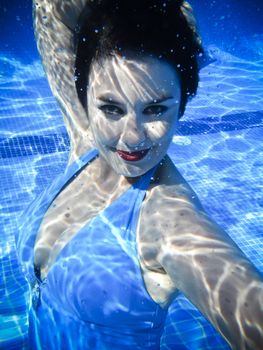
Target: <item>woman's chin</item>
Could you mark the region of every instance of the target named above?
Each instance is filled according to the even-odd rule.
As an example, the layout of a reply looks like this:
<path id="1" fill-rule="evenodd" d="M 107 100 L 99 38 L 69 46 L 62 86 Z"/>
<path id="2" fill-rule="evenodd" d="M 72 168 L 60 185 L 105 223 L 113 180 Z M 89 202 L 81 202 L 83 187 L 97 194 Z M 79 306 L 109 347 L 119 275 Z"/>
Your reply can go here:
<path id="1" fill-rule="evenodd" d="M 120 175 L 127 177 L 134 178 L 144 175 L 146 173 L 156 165 L 158 163 L 150 161 L 152 162 L 146 162 L 139 164 L 135 164 L 135 162 L 127 162 L 120 164 L 119 165 L 115 164 L 112 166 L 115 172 Z"/>

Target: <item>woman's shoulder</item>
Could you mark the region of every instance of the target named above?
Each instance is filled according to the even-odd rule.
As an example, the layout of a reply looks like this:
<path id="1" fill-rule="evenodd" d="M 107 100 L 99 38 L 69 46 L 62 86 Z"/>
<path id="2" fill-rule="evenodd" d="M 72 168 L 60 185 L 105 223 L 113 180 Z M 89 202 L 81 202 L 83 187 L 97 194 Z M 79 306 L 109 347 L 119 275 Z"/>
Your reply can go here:
<path id="1" fill-rule="evenodd" d="M 155 235 L 148 235 L 148 240 L 150 243 L 152 237 L 159 242 L 156 254 L 169 254 L 180 247 L 181 252 L 189 251 L 191 245 L 191 249 L 201 248 L 199 246 L 206 246 L 210 241 L 210 246 L 226 245 L 230 247 L 236 247 L 236 245 L 227 234 L 208 214 L 204 209 L 197 195 L 180 173 L 170 159 L 168 159 L 166 165 L 161 172 L 158 185 L 153 186 L 148 201 L 147 210 L 150 214 L 150 221 L 148 216 L 149 224 Z M 147 215 L 145 221 L 147 220 Z"/>
<path id="2" fill-rule="evenodd" d="M 197 195 L 188 182 L 184 178 L 177 168 L 173 163 L 171 159 L 167 156 L 164 160 L 163 164 L 159 167 L 155 175 L 155 180 L 150 189 L 150 196 L 152 201 L 157 203 L 158 210 L 165 209 L 172 209 L 189 206 L 193 207 L 197 211 L 204 211 L 200 201 Z"/>
<path id="3" fill-rule="evenodd" d="M 141 225 L 141 238 L 144 243 L 156 242 L 155 246 L 158 251 L 164 240 L 175 235 L 183 225 L 185 229 L 197 222 L 201 222 L 200 217 L 197 221 L 197 218 L 205 214 L 204 210 L 195 192 L 180 173 L 169 157 L 167 157 L 157 170 L 155 174 L 154 179 L 147 193 L 143 204 L 140 221 Z"/>
<path id="4" fill-rule="evenodd" d="M 146 195 L 143 205 L 140 220 L 138 245 L 145 282 L 154 299 L 165 305 L 170 303 L 172 296 L 177 289 L 177 281 L 170 278 L 163 267 L 162 260 L 165 250 L 169 251 L 168 247 L 172 247 L 175 240 L 185 231 L 185 237 L 191 228 L 195 226 L 196 218 L 203 209 L 196 194 L 172 162 L 169 157 L 166 157 L 155 173 L 154 179 Z M 157 280 L 162 289 L 158 291 L 158 299 L 156 296 L 156 287 L 152 291 L 152 285 L 156 286 L 151 280 Z M 187 240 L 185 242 L 187 247 Z"/>

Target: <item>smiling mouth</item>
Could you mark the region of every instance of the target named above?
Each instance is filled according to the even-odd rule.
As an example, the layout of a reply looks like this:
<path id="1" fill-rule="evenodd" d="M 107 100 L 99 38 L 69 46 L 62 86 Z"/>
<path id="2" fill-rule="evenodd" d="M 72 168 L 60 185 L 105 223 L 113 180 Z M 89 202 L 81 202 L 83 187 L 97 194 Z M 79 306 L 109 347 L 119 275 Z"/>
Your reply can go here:
<path id="1" fill-rule="evenodd" d="M 129 152 L 118 150 L 117 151 L 117 152 L 122 159 L 130 161 L 136 161 L 140 160 L 145 157 L 146 154 L 148 153 L 149 149 L 147 149 L 143 150 L 134 152 Z"/>

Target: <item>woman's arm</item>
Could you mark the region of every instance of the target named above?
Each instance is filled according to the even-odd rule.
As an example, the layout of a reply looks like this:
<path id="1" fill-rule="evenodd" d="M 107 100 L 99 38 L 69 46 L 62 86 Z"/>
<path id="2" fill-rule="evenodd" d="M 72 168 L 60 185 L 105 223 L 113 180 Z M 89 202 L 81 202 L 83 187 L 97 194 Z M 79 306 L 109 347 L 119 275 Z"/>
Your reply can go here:
<path id="1" fill-rule="evenodd" d="M 177 197 L 170 204 L 174 209 L 174 214 L 169 224 L 169 228 L 162 235 L 158 260 L 172 280 L 189 299 L 209 320 L 231 345 L 233 349 L 241 350 L 245 349 L 258 350 L 263 350 L 263 281 L 261 275 L 254 266 L 225 232 L 204 213 L 188 200 Z"/>

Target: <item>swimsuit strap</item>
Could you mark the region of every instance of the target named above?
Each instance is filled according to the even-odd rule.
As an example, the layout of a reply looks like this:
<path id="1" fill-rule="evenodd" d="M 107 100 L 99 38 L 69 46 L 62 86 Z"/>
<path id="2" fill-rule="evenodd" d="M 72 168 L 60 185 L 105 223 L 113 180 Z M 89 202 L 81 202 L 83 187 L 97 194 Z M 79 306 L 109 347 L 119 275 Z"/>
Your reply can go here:
<path id="1" fill-rule="evenodd" d="M 66 169 L 63 175 L 58 177 L 58 178 L 44 193 L 44 195 L 41 201 L 41 206 L 40 210 L 42 215 L 41 214 L 42 219 L 45 214 L 54 201 L 57 197 L 69 184 L 77 176 L 79 172 L 81 172 L 84 167 L 98 155 L 98 149 L 91 149 L 68 167 Z M 41 220 L 40 223 L 41 225 Z"/>
<path id="2" fill-rule="evenodd" d="M 53 186 L 52 184 L 49 191 L 54 193 L 56 194 L 52 194 L 53 198 L 50 202 L 49 207 L 55 199 L 62 190 L 71 182 L 86 165 L 98 155 L 98 150 L 94 148 L 93 148 L 83 155 L 68 167 L 66 169 L 62 177 L 58 177 L 58 181 L 56 181 Z"/>
<path id="3" fill-rule="evenodd" d="M 17 251 L 20 261 L 23 262 L 27 272 L 32 276 L 34 275 L 33 265 L 34 253 L 34 247 L 38 231 L 45 213 L 58 195 L 69 183 L 77 174 L 80 171 L 92 160 L 98 155 L 98 151 L 95 149 L 91 149 L 76 161 L 67 167 L 63 175 L 58 177 L 45 191 L 32 202 L 25 212 L 23 212 L 19 226 L 19 233 L 16 238 L 17 242 Z"/>
<path id="4" fill-rule="evenodd" d="M 106 220 L 107 224 L 111 226 L 114 232 L 114 227 L 122 227 L 123 229 L 119 231 L 118 236 L 123 238 L 124 241 L 135 242 L 136 238 L 136 234 L 137 224 L 139 216 L 142 203 L 145 197 L 146 192 L 156 170 L 160 163 L 158 164 L 141 176 L 139 180 L 130 186 L 128 190 L 123 193 L 113 202 L 99 214 L 102 217 Z"/>
<path id="5" fill-rule="evenodd" d="M 27 215 L 23 216 L 23 221 L 20 227 L 20 234 L 18 238 L 18 254 L 21 254 L 20 259 L 24 264 L 29 275 L 35 278 L 34 267 L 34 246 L 41 223 L 46 212 L 55 199 L 59 194 L 77 175 L 86 165 L 98 155 L 98 151 L 96 149 L 92 149 L 66 168 L 65 173 L 52 183 L 51 186 L 46 189 L 41 196 L 36 199 L 29 208 Z M 146 173 L 123 194 L 119 197 L 121 197 L 127 193 L 128 195 L 129 201 L 134 207 L 134 211 L 132 211 L 135 215 L 134 217 L 129 219 L 129 227 L 135 230 L 140 207 L 152 177 L 158 165 L 157 165 Z"/>

